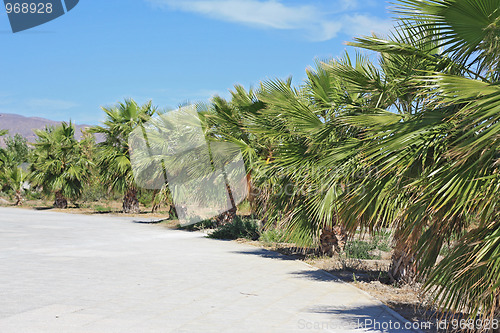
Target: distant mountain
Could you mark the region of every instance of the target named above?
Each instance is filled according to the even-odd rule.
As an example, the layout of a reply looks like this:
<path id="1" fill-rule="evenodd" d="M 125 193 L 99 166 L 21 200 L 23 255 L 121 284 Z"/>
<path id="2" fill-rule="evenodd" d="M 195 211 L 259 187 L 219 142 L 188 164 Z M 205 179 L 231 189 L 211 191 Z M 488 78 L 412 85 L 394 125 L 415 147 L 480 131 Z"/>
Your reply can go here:
<path id="1" fill-rule="evenodd" d="M 28 142 L 35 142 L 36 135 L 34 134 L 33 130 L 38 129 L 43 129 L 47 126 L 57 126 L 63 123 L 59 121 L 55 121 L 37 117 L 27 117 L 15 114 L 10 114 L 0 113 L 0 130 L 5 129 L 9 131 L 8 135 L 13 136 L 18 133 L 20 134 L 28 140 Z M 77 139 L 80 139 L 82 134 L 82 130 L 91 126 L 89 125 L 79 125 L 75 124 L 76 131 L 76 135 Z M 0 146 L 5 147 L 4 139 L 0 136 Z"/>

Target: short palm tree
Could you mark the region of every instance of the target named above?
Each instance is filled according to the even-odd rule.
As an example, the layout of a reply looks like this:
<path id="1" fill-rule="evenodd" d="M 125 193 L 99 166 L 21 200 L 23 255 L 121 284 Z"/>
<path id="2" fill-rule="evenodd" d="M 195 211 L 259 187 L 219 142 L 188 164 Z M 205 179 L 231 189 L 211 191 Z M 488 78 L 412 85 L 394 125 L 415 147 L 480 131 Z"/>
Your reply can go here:
<path id="1" fill-rule="evenodd" d="M 7 155 L 6 150 L 0 147 L 0 169 L 3 166 L 7 158 L 6 153 Z M 9 132 L 6 130 L 0 130 L 0 137 L 5 135 Z"/>
<path id="2" fill-rule="evenodd" d="M 42 188 L 45 193 L 55 195 L 54 207 L 59 208 L 67 208 L 68 203 L 68 199 L 77 200 L 82 192 L 83 186 L 90 175 L 92 163 L 83 153 L 83 143 L 77 141 L 75 137 L 75 126 L 70 122 L 57 127 L 48 127 L 44 130 L 39 130 L 35 131 L 37 137 L 34 147 L 32 162 L 30 169 L 30 178 L 32 185 Z"/>
<path id="3" fill-rule="evenodd" d="M 27 179 L 27 174 L 22 168 L 16 167 L 5 169 L 3 173 L 0 173 L 0 182 L 8 189 L 14 191 L 16 199 L 16 205 L 18 206 L 22 205 L 23 197 L 22 193 L 24 184 Z"/>
<path id="4" fill-rule="evenodd" d="M 104 136 L 104 141 L 97 145 L 97 165 L 103 182 L 109 186 L 110 190 L 114 190 L 124 194 L 123 201 L 123 212 L 128 213 L 135 213 L 139 212 L 139 202 L 137 197 L 138 187 L 135 181 L 130 160 L 130 149 L 128 141 L 129 137 L 133 130 L 145 124 L 156 112 L 156 108 L 149 102 L 141 106 L 132 100 L 127 100 L 112 107 L 102 107 L 106 115 L 106 119 L 101 126 L 96 126 L 90 129 L 90 133 L 98 133 Z"/>

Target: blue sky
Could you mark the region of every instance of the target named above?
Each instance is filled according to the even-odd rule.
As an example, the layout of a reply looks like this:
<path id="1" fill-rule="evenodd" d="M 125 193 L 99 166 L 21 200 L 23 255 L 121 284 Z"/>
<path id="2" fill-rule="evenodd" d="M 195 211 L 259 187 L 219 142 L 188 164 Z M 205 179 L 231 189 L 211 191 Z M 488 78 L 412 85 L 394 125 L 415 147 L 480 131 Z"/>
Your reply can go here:
<path id="1" fill-rule="evenodd" d="M 343 43 L 356 35 L 387 32 L 392 24 L 387 2 L 379 0 L 311 0 L 307 1 L 251 0 L 80 0 L 79 5 L 62 17 L 36 28 L 15 34 L 11 32 L 5 9 L 0 9 L 0 38 L 2 47 L 0 54 L 0 112 L 43 117 L 55 120 L 73 120 L 79 123 L 96 124 L 104 118 L 100 105 L 108 106 L 129 97 L 142 103 L 150 99 L 161 108 L 175 107 L 181 103 L 208 100 L 214 93 L 225 97 L 234 84 L 257 85 L 261 80 L 293 76 L 296 85 L 304 79 L 306 67 L 314 64 L 314 60 L 340 56 L 347 47 Z"/>

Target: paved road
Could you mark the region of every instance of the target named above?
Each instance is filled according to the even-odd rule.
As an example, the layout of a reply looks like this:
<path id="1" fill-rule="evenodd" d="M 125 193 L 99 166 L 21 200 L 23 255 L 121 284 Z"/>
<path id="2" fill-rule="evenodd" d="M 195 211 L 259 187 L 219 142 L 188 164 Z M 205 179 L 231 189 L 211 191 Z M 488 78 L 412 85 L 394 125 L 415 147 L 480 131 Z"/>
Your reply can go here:
<path id="1" fill-rule="evenodd" d="M 202 234 L 168 230 L 158 225 L 139 223 L 131 218 L 119 218 L 65 214 L 46 211 L 42 212 L 0 207 L 0 332 L 106 332 L 295 332 L 380 332 L 384 327 L 405 325 L 397 316 L 365 293 L 303 263 L 257 248 L 232 242 L 207 239 Z M 375 320 L 381 329 L 373 326 L 355 330 L 358 323 L 369 323 Z M 388 332 L 409 332 L 403 329 Z"/>

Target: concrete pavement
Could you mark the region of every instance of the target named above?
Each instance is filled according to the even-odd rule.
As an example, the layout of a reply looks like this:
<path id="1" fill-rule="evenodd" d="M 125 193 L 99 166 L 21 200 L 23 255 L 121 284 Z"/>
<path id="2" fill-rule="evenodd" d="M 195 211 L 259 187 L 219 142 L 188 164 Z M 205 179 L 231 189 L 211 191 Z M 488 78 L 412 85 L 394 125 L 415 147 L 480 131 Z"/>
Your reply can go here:
<path id="1" fill-rule="evenodd" d="M 207 239 L 203 234 L 172 230 L 128 218 L 78 215 L 7 208 L 0 208 L 0 332 L 142 332 L 408 332 L 408 323 L 379 302 L 365 293 L 301 262 L 261 249 L 232 242 Z"/>

